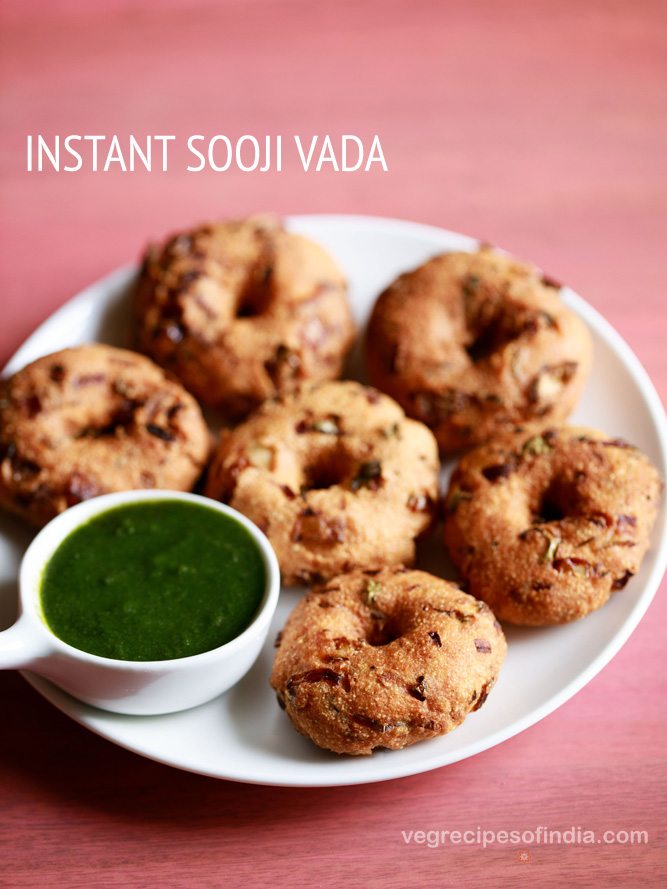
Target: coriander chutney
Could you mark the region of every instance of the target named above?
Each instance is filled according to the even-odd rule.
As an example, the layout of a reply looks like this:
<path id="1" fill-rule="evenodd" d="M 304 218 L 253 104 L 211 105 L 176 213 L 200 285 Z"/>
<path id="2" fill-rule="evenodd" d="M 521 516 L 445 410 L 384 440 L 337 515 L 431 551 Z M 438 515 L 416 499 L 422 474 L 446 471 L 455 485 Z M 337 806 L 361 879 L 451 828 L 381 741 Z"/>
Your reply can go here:
<path id="1" fill-rule="evenodd" d="M 248 530 L 232 517 L 207 506 L 193 502 L 166 499 L 125 504 L 105 511 L 75 529 L 62 541 L 45 566 L 41 583 L 41 602 L 44 619 L 54 635 L 75 648 L 104 657 L 135 661 L 164 660 L 199 654 L 218 647 L 240 635 L 252 621 L 263 598 L 266 585 L 266 570 L 260 549 Z"/>

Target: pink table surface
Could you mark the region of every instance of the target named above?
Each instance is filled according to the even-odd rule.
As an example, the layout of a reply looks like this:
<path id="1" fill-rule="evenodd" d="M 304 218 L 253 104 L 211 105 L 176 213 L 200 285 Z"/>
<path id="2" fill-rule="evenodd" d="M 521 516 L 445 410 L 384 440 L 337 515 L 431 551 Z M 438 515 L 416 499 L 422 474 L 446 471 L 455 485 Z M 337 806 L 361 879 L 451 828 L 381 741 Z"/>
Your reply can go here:
<path id="1" fill-rule="evenodd" d="M 311 3 L 304 0 L 193 3 L 116 0 L 102 4 L 8 0 L 4 4 L 2 199 L 0 358 L 4 361 L 39 322 L 80 288 L 137 255 L 148 238 L 197 220 L 259 211 L 365 213 L 410 218 L 474 234 L 532 259 L 579 291 L 619 329 L 640 357 L 662 395 L 667 391 L 665 248 L 667 241 L 667 5 L 649 0 L 505 0 Z M 0 886 L 288 886 L 665 885 L 665 792 L 666 738 L 664 646 L 667 600 L 662 589 L 634 636 L 605 671 L 551 717 L 495 749 L 433 773 L 377 785 L 308 791 L 243 786 L 178 772 L 123 751 L 85 731 L 51 708 L 14 673 L 0 675 L 3 716 L 0 738 Z M 181 172 L 90 175 L 24 173 L 25 135 L 32 132 L 57 133 L 309 133 L 380 133 L 391 172 L 348 175 L 325 173 L 190 175 Z M 401 831 L 469 829 L 487 829 L 644 829 L 650 834 L 647 845 L 430 846 L 404 843 Z"/>

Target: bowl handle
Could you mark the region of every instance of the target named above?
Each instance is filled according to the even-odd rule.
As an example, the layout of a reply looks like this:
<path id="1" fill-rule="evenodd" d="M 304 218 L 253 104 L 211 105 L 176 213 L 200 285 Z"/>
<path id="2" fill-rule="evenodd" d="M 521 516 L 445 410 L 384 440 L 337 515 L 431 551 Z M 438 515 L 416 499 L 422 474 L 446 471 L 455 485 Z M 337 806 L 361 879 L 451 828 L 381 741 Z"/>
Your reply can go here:
<path id="1" fill-rule="evenodd" d="M 0 669 L 20 669 L 29 666 L 39 659 L 48 654 L 49 648 L 46 641 L 42 641 L 23 614 L 12 626 L 0 633 Z"/>

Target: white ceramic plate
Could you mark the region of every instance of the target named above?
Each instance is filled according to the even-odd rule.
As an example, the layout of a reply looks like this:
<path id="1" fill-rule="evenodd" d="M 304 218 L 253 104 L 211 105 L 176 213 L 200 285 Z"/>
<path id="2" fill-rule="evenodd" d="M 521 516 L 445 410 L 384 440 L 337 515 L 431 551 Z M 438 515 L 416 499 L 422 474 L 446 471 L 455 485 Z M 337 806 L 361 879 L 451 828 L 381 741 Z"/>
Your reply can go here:
<path id="1" fill-rule="evenodd" d="M 667 558 L 664 506 L 654 531 L 653 546 L 638 575 L 601 610 L 576 624 L 550 629 L 508 629 L 509 653 L 497 685 L 484 707 L 450 735 L 395 752 L 379 751 L 370 757 L 346 758 L 323 752 L 296 733 L 275 700 L 268 681 L 273 654 L 272 641 L 300 593 L 284 590 L 268 644 L 251 671 L 236 687 L 214 701 L 187 712 L 156 717 L 131 717 L 101 712 L 78 702 L 39 677 L 25 675 L 35 688 L 63 712 L 100 735 L 132 751 L 173 766 L 214 777 L 273 785 L 320 786 L 373 782 L 422 772 L 469 757 L 514 735 L 543 718 L 576 693 L 604 667 L 629 637 L 650 603 L 664 571 Z M 351 302 L 358 320 L 363 323 L 377 294 L 399 273 L 416 266 L 439 251 L 475 248 L 477 241 L 448 231 L 402 221 L 352 216 L 293 217 L 290 227 L 323 243 L 339 261 L 349 277 Z M 573 419 L 626 438 L 641 447 L 667 477 L 666 419 L 658 396 L 634 354 L 603 318 L 574 293 L 565 290 L 563 298 L 589 325 L 595 342 L 595 370 Z M 64 347 L 95 339 L 123 346 L 129 343 L 128 293 L 137 270 L 128 268 L 119 270 L 80 293 L 40 326 L 11 360 L 5 372 L 13 372 L 34 358 Z M 0 622 L 11 623 L 16 597 L 15 580 L 18 562 L 31 534 L 19 522 L 3 515 L 0 519 Z M 450 573 L 437 536 L 420 553 L 419 565 L 437 573 Z"/>

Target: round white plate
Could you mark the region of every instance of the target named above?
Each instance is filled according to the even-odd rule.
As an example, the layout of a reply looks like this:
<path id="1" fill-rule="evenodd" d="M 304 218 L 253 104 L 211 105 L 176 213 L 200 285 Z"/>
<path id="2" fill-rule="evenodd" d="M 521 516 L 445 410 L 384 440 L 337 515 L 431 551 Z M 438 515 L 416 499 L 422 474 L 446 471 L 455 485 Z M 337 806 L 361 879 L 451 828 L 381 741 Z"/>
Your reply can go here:
<path id="1" fill-rule="evenodd" d="M 126 748 L 169 765 L 215 777 L 272 785 L 321 786 L 372 782 L 419 773 L 469 757 L 520 732 L 557 708 L 591 680 L 621 648 L 647 609 L 667 564 L 664 505 L 654 532 L 653 545 L 638 575 L 601 610 L 573 625 L 544 629 L 507 629 L 509 652 L 497 685 L 484 707 L 450 735 L 395 752 L 379 751 L 369 757 L 349 758 L 323 752 L 297 734 L 277 704 L 268 681 L 273 654 L 272 641 L 301 592 L 284 590 L 268 644 L 250 673 L 227 694 L 190 711 L 157 717 L 131 717 L 102 712 L 74 700 L 41 678 L 25 674 L 34 687 L 57 707 L 94 732 Z M 348 216 L 303 216 L 290 219 L 290 227 L 321 242 L 334 254 L 349 277 L 351 303 L 359 323 L 364 323 L 376 295 L 397 275 L 441 251 L 476 248 L 475 240 L 433 227 L 389 219 Z M 666 477 L 666 419 L 658 396 L 636 357 L 609 324 L 577 295 L 565 290 L 562 298 L 588 323 L 595 342 L 594 371 L 573 420 L 606 430 L 610 435 L 624 437 L 641 447 Z M 11 373 L 38 356 L 85 341 L 99 340 L 119 345 L 130 343 L 128 297 L 136 268 L 119 270 L 77 295 L 35 331 L 5 369 Z M 18 520 L 0 516 L 0 621 L 7 626 L 15 609 L 17 565 L 31 534 Z M 418 566 L 446 575 L 450 572 L 437 535 L 421 551 Z M 352 369 L 361 367 L 358 355 L 353 360 Z"/>

